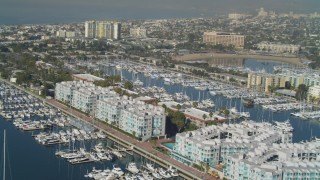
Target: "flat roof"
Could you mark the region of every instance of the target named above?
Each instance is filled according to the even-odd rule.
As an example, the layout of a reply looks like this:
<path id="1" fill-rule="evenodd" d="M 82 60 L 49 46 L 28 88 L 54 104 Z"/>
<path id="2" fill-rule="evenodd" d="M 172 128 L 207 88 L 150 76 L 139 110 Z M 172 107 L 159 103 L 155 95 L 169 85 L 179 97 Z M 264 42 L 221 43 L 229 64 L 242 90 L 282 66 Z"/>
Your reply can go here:
<path id="1" fill-rule="evenodd" d="M 73 74 L 72 76 L 79 79 L 86 81 L 92 81 L 90 82 L 94 81 L 103 80 L 105 79 L 89 74 Z"/>

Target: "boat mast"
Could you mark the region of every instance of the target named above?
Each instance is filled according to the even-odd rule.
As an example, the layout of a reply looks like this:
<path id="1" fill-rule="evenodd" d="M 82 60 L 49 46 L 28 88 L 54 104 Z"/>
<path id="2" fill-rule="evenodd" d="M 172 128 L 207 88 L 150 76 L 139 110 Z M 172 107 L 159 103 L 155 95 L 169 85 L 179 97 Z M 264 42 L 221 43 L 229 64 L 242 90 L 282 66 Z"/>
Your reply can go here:
<path id="1" fill-rule="evenodd" d="M 4 137 L 3 152 L 3 158 L 4 156 L 3 165 L 3 180 L 7 179 L 5 177 L 5 163 L 6 161 L 5 156 L 6 150 L 5 152 L 6 148 L 5 146 L 6 142 L 6 130 L 4 130 Z"/>

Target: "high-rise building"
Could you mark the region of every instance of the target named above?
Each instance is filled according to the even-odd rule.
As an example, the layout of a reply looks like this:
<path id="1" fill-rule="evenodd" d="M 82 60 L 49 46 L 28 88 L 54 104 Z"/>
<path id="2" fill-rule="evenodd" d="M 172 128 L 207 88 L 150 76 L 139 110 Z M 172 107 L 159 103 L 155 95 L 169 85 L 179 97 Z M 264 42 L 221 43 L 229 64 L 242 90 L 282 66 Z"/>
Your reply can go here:
<path id="1" fill-rule="evenodd" d="M 88 38 L 95 38 L 96 36 L 96 22 L 94 21 L 86 21 L 85 24 L 85 37 Z"/>
<path id="2" fill-rule="evenodd" d="M 244 40 L 245 36 L 241 35 L 234 34 L 230 33 L 220 32 L 204 32 L 203 38 L 203 42 L 206 43 L 216 45 L 220 44 L 226 46 L 232 45 L 237 48 L 243 48 L 244 46 Z"/>
<path id="3" fill-rule="evenodd" d="M 105 21 L 86 21 L 85 24 L 85 37 L 88 38 L 108 39 L 116 39 L 116 40 L 120 39 L 121 29 L 121 24 L 117 22 Z"/>

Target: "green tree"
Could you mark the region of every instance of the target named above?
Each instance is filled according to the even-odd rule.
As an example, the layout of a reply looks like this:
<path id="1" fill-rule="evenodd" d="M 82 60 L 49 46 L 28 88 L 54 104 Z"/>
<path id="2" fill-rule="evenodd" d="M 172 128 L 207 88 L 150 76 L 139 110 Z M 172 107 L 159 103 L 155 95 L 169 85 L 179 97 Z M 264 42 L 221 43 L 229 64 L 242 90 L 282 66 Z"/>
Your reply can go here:
<path id="1" fill-rule="evenodd" d="M 208 117 L 207 116 L 206 114 L 202 114 L 204 115 L 202 116 L 204 120 Z"/>
<path id="2" fill-rule="evenodd" d="M 304 84 L 300 84 L 297 89 L 296 91 L 295 98 L 298 100 L 306 100 L 308 91 L 308 87 Z"/>
<path id="3" fill-rule="evenodd" d="M 198 107 L 198 102 L 193 102 L 192 105 L 195 109 L 196 108 Z"/>
<path id="4" fill-rule="evenodd" d="M 124 86 L 124 88 L 129 90 L 133 90 L 133 83 L 130 81 L 125 81 Z"/>

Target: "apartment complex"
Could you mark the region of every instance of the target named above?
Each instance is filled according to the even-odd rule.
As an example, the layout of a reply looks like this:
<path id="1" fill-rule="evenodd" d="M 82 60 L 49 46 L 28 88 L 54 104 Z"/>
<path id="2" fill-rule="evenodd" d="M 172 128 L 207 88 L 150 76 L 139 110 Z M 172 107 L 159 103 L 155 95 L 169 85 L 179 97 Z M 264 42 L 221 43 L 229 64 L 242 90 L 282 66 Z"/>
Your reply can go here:
<path id="1" fill-rule="evenodd" d="M 176 135 L 176 142 L 173 149 L 172 156 L 176 159 L 185 163 L 190 164 L 197 163 L 195 164 L 207 163 L 211 166 L 217 165 L 221 162 L 228 156 L 247 152 L 255 148 L 261 144 L 271 145 L 274 143 L 287 143 L 292 142 L 292 133 L 285 129 L 281 124 L 274 126 L 269 123 L 259 123 L 251 121 L 247 121 L 240 124 L 224 124 L 220 126 L 209 126 L 193 131 L 180 133 Z"/>
<path id="2" fill-rule="evenodd" d="M 285 44 L 278 44 L 267 42 L 261 42 L 257 44 L 256 43 L 256 47 L 261 50 L 272 52 L 279 53 L 288 53 L 295 54 L 299 52 L 300 51 L 300 47 L 299 45 Z"/>
<path id="3" fill-rule="evenodd" d="M 125 131 L 134 135 L 144 141 L 152 137 L 165 136 L 165 127 L 166 117 L 164 107 L 150 105 L 136 99 L 133 99 L 126 96 L 120 96 L 111 88 L 104 88 L 95 86 L 92 82 L 78 81 L 68 81 L 66 82 L 57 83 L 55 90 L 57 100 L 68 103 L 73 107 L 87 113 L 100 120 L 116 126 Z"/>
<path id="4" fill-rule="evenodd" d="M 270 87 L 275 87 L 284 88 L 287 80 L 287 79 L 288 78 L 277 75 L 264 73 L 250 73 L 248 74 L 247 87 L 249 89 L 253 89 L 259 91 L 265 92 L 269 92 L 270 91 Z"/>
<path id="5" fill-rule="evenodd" d="M 146 38 L 147 36 L 147 32 L 145 28 L 138 27 L 136 28 L 131 28 L 130 31 L 130 36 L 136 38 Z"/>
<path id="6" fill-rule="evenodd" d="M 120 39 L 121 31 L 121 24 L 117 22 L 107 21 L 86 21 L 85 24 L 85 37 L 88 38 L 107 39 L 111 39 L 116 40 Z"/>
<path id="7" fill-rule="evenodd" d="M 309 87 L 318 86 L 320 85 L 320 76 L 319 74 L 312 71 L 311 72 L 303 71 L 293 71 L 290 69 L 286 69 L 281 73 L 277 74 L 261 73 L 253 72 L 255 73 L 249 73 L 248 75 L 247 84 L 247 88 L 265 92 L 269 92 L 270 91 L 269 86 L 271 87 L 275 87 L 284 88 L 287 82 L 288 83 L 293 87 L 297 89 L 300 84 L 304 84 Z"/>
<path id="8" fill-rule="evenodd" d="M 56 37 L 67 38 L 69 38 L 76 37 L 76 33 L 77 32 L 73 31 L 60 30 L 56 32 Z"/>
<path id="9" fill-rule="evenodd" d="M 309 98 L 320 99 L 320 86 L 319 85 L 315 85 L 317 86 L 309 87 L 308 94 L 308 96 Z"/>
<path id="10" fill-rule="evenodd" d="M 224 170 L 223 168 L 224 176 L 228 179 L 241 179 L 254 180 L 258 179 L 279 180 L 302 179 L 309 179 L 315 180 L 320 178 L 320 140 L 314 140 L 309 142 L 293 144 L 291 143 L 287 143 L 268 145 L 261 145 L 253 150 L 245 153 L 229 156 L 224 159 Z"/>
<path id="11" fill-rule="evenodd" d="M 203 42 L 206 43 L 216 45 L 220 44 L 226 46 L 232 45 L 233 46 L 237 48 L 243 48 L 244 46 L 244 42 L 245 36 L 241 35 L 234 34 L 230 33 L 220 32 L 204 32 L 203 38 Z"/>

